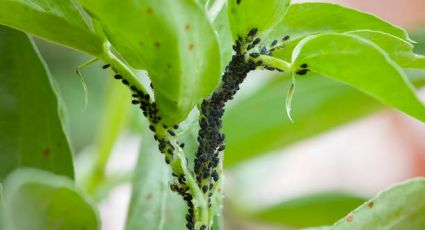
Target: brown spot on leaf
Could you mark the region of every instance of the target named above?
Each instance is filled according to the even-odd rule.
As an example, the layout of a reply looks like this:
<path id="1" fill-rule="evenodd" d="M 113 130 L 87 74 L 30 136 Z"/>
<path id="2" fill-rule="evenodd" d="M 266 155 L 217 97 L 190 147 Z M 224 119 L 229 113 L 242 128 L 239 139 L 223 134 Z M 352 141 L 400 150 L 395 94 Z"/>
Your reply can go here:
<path id="1" fill-rule="evenodd" d="M 353 221 L 353 216 L 351 214 L 346 217 L 346 221 L 350 223 Z"/>
<path id="2" fill-rule="evenodd" d="M 154 43 L 155 47 L 160 48 L 161 44 L 157 41 L 156 43 L 155 41 L 155 45 Z"/>
<path id="3" fill-rule="evenodd" d="M 191 27 L 191 25 L 190 24 L 186 24 L 185 27 L 185 31 L 189 31 Z"/>
<path id="4" fill-rule="evenodd" d="M 153 196 L 153 195 L 154 194 L 150 193 L 144 198 L 148 201 L 152 200 Z"/>
<path id="5" fill-rule="evenodd" d="M 45 148 L 42 152 L 42 155 L 46 157 L 49 157 L 51 152 L 50 153 L 50 149 L 49 148 Z"/>
<path id="6" fill-rule="evenodd" d="M 369 208 L 373 208 L 375 204 L 374 203 L 373 201 L 372 201 L 368 203 L 368 206 Z"/>
<path id="7" fill-rule="evenodd" d="M 195 45 L 192 43 L 190 43 L 188 47 L 189 51 L 193 50 L 193 49 Z"/>

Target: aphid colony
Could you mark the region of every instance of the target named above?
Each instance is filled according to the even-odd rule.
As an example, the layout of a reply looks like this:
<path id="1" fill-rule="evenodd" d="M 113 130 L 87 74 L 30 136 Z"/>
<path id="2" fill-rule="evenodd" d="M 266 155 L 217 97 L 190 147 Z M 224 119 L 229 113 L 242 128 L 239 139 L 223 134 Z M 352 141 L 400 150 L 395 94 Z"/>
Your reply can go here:
<path id="1" fill-rule="evenodd" d="M 211 203 L 211 197 L 216 187 L 216 182 L 220 180 L 218 172 L 220 160 L 219 154 L 225 149 L 225 137 L 220 130 L 222 126 L 222 117 L 224 113 L 224 109 L 226 102 L 232 99 L 239 89 L 241 84 L 244 80 L 249 72 L 260 67 L 272 70 L 276 70 L 274 68 L 265 66 L 261 60 L 254 60 L 261 55 L 271 55 L 275 49 L 284 48 L 283 44 L 277 47 L 278 41 L 273 41 L 269 50 L 264 46 L 260 49 L 261 53 L 254 52 L 248 54 L 248 51 L 260 44 L 261 39 L 256 37 L 258 29 L 253 27 L 245 38 L 239 37 L 233 48 L 235 52 L 222 77 L 222 81 L 211 97 L 205 99 L 201 105 L 201 117 L 199 123 L 200 129 L 198 136 L 198 149 L 196 155 L 194 171 L 195 171 L 197 183 L 201 187 L 203 192 L 208 195 L 209 206 Z M 285 41 L 289 39 L 289 36 L 285 36 L 282 40 Z"/>
<path id="2" fill-rule="evenodd" d="M 275 51 L 281 49 L 285 47 L 284 41 L 285 42 L 291 38 L 287 35 L 282 38 L 281 41 L 275 40 L 272 41 L 269 48 L 263 45 L 260 45 L 261 41 L 260 37 L 255 38 L 255 37 L 257 33 L 257 29 L 255 28 L 248 33 L 248 35 L 243 42 L 247 45 L 245 50 L 250 51 L 258 46 L 259 45 L 259 47 L 257 51 L 251 52 L 249 53 L 249 57 L 256 59 L 260 57 L 261 55 L 272 56 L 274 52 Z M 280 72 L 283 72 L 283 70 L 269 66 L 265 65 L 260 61 L 257 61 L 258 65 L 267 70 L 274 71 L 276 70 Z M 237 41 L 242 42 L 242 38 Z"/>
<path id="3" fill-rule="evenodd" d="M 117 73 L 116 69 L 109 64 L 106 64 L 101 68 L 106 69 L 112 67 L 111 69 L 115 72 L 114 79 L 119 80 L 125 85 L 129 87 L 133 93 L 131 103 L 135 105 L 139 105 L 139 107 L 143 112 L 144 116 L 150 121 L 149 129 L 155 133 L 154 138 L 158 143 L 159 151 L 165 155 L 165 162 L 170 165 L 174 158 L 174 153 L 177 148 L 184 148 L 184 143 L 171 142 L 167 136 L 168 135 L 173 137 L 176 135 L 175 130 L 179 129 L 178 125 L 174 125 L 171 127 L 161 123 L 162 118 L 158 114 L 158 109 L 155 102 L 152 102 L 150 95 L 140 90 L 135 86 L 131 85 L 129 81 L 119 74 Z M 186 183 L 185 175 L 179 175 L 174 173 L 172 174 L 178 182 L 171 184 L 171 189 L 181 195 L 186 202 L 189 208 L 189 212 L 186 217 L 187 221 L 186 227 L 190 230 L 194 229 L 195 217 L 194 212 L 194 208 L 192 200 L 192 196 L 189 192 L 189 189 Z M 206 229 L 205 225 L 202 229 Z M 153 88 L 152 83 L 151 86 Z"/>
<path id="4" fill-rule="evenodd" d="M 234 97 L 249 72 L 258 68 L 262 68 L 270 70 L 277 70 L 274 68 L 266 65 L 260 60 L 256 60 L 262 55 L 272 55 L 275 50 L 284 48 L 283 42 L 288 40 L 290 36 L 285 36 L 281 42 L 275 40 L 271 42 L 270 48 L 261 45 L 261 39 L 257 36 L 258 28 L 252 28 L 245 38 L 239 37 L 233 47 L 235 52 L 222 77 L 222 82 L 210 97 L 205 99 L 201 105 L 201 113 L 199 121 L 200 129 L 198 135 L 198 147 L 194 164 L 194 174 L 199 187 L 208 199 L 208 206 L 211 207 L 211 198 L 217 188 L 217 183 L 220 179 L 219 172 L 220 157 L 219 155 L 225 148 L 225 136 L 221 133 L 222 121 L 226 103 Z M 175 156 L 174 155 L 177 148 L 184 148 L 184 144 L 174 141 L 170 141 L 175 135 L 179 125 L 174 125 L 170 127 L 161 122 L 162 118 L 158 114 L 156 103 L 151 101 L 151 97 L 146 93 L 138 89 L 116 71 L 114 67 L 107 64 L 102 67 L 106 69 L 111 67 L 115 73 L 114 78 L 120 81 L 132 90 L 132 104 L 138 105 L 150 122 L 149 129 L 155 133 L 154 137 L 158 144 L 160 152 L 165 155 L 165 160 L 167 164 L 172 164 Z M 186 202 L 189 208 L 186 217 L 187 222 L 186 227 L 190 230 L 195 229 L 195 210 L 193 202 L 193 198 L 189 191 L 185 176 L 172 173 L 177 182 L 170 184 L 171 190 L 181 195 Z M 301 75 L 308 72 L 307 65 L 302 65 L 301 70 L 296 73 Z M 199 230 L 207 230 L 207 226 L 202 225 Z M 256 48 L 259 46 L 258 52 L 248 52 Z"/>

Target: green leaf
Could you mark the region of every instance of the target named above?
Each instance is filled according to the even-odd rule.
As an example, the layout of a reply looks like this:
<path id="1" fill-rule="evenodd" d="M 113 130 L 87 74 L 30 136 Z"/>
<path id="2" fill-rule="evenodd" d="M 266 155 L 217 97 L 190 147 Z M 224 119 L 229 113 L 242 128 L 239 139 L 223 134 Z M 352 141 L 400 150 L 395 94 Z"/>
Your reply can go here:
<path id="1" fill-rule="evenodd" d="M 282 226 L 285 227 L 292 227 L 297 228 L 314 226 L 329 225 L 333 224 L 336 221 L 343 217 L 349 212 L 366 201 L 365 199 L 350 194 L 333 192 L 313 194 L 289 200 L 275 205 L 257 213 L 253 213 L 251 217 L 257 220 L 264 222 Z"/>
<path id="2" fill-rule="evenodd" d="M 150 133 L 146 133 L 143 137 L 141 149 L 133 183 L 133 189 L 126 226 L 126 230 L 137 230 L 141 229 L 148 230 L 155 230 L 159 229 L 166 230 L 186 230 L 185 223 L 185 217 L 187 210 L 186 206 L 182 199 L 175 193 L 170 190 L 169 183 L 171 177 L 171 173 L 165 162 L 163 155 L 157 150 L 157 146 Z"/>
<path id="3" fill-rule="evenodd" d="M 259 34 L 266 33 L 270 31 L 277 24 L 281 21 L 285 14 L 287 10 L 291 0 L 264 0 L 260 1 L 256 0 L 229 0 L 228 5 L 229 22 L 232 31 L 233 39 L 236 40 L 240 37 L 245 37 L 249 33 L 251 29 L 256 28 L 258 29 Z"/>
<path id="4" fill-rule="evenodd" d="M 126 0 L 122 1 L 108 0 L 79 0 L 82 4 L 102 25 L 110 41 L 116 49 L 132 67 L 147 70 L 155 88 L 155 98 L 162 118 L 169 124 L 175 124 L 185 119 L 196 103 L 200 103 L 201 99 L 211 94 L 219 81 L 221 72 L 220 61 L 220 51 L 215 33 L 205 12 L 200 5 L 192 0 L 171 1 L 167 0 L 144 0 L 138 1 Z"/>
<path id="5" fill-rule="evenodd" d="M 224 71 L 224 68 L 227 66 L 230 61 L 233 54 L 233 48 L 232 50 L 233 41 L 230 26 L 228 22 L 227 5 L 228 4 L 226 4 L 219 13 L 215 19 L 213 23 L 214 28 L 217 32 L 221 55 L 221 61 L 222 71 Z"/>
<path id="6" fill-rule="evenodd" d="M 93 206 L 83 194 L 76 188 L 74 184 L 69 178 L 62 176 L 58 176 L 42 170 L 29 169 L 19 169 L 11 173 L 5 181 L 4 188 L 5 214 L 7 218 L 7 229 L 16 230 L 55 230 L 59 229 L 64 230 L 69 230 L 84 229 L 91 230 L 100 229 L 98 215 Z"/>
<path id="7" fill-rule="evenodd" d="M 273 30 L 269 37 L 272 38 L 279 38 L 283 35 L 290 35 L 290 39 L 286 44 L 286 48 L 274 52 L 274 56 L 278 57 L 285 60 L 290 61 L 292 52 L 294 48 L 302 38 L 310 35 L 328 32 L 344 32 L 356 30 L 371 30 L 384 32 L 409 42 L 411 41 L 406 31 L 399 27 L 393 25 L 373 15 L 348 8 L 336 4 L 324 3 L 302 3 L 298 4 L 292 4 L 289 8 L 284 18 Z"/>
<path id="8" fill-rule="evenodd" d="M 389 34 L 384 33 L 379 31 L 361 30 L 353 31 L 347 32 L 347 34 L 358 36 L 373 42 L 385 51 L 395 62 L 402 67 L 407 68 L 414 68 L 425 69 L 425 56 L 415 54 L 413 51 L 414 46 L 406 41 Z"/>
<path id="9" fill-rule="evenodd" d="M 425 108 L 421 101 L 417 98 L 414 88 L 408 80 L 400 68 L 385 54 L 383 50 L 371 42 L 356 36 L 342 34 L 330 33 L 326 34 L 309 36 L 298 44 L 293 53 L 293 63 L 294 67 L 304 64 L 308 64 L 308 69 L 323 76 L 348 84 L 374 97 L 384 103 L 410 115 L 422 121 L 425 121 Z"/>
<path id="10" fill-rule="evenodd" d="M 103 52 L 103 43 L 102 39 L 90 30 L 79 11 L 75 6 L 72 0 L 0 0 L 0 24 L 6 25 L 35 35 L 48 40 L 77 49 L 88 53 L 97 56 Z"/>
<path id="11" fill-rule="evenodd" d="M 399 230 L 397 229 L 410 230 L 423 229 L 425 226 L 425 220 L 423 217 L 425 214 L 425 180 L 422 178 L 417 178 L 397 185 L 377 195 L 376 197 L 365 203 L 344 218 L 340 220 L 333 226 L 328 229 L 333 230 L 341 230 L 350 229 L 354 230 L 361 229 L 376 229 Z"/>
<path id="12" fill-rule="evenodd" d="M 62 126 L 58 111 L 58 102 L 51 78 L 45 68 L 44 64 L 32 43 L 25 34 L 5 27 L 0 26 L 0 53 L 2 57 L 0 61 L 0 99 L 0 146 L 0 182 L 10 172 L 16 168 L 28 166 L 44 169 L 55 173 L 72 177 L 74 176 L 71 150 Z"/>

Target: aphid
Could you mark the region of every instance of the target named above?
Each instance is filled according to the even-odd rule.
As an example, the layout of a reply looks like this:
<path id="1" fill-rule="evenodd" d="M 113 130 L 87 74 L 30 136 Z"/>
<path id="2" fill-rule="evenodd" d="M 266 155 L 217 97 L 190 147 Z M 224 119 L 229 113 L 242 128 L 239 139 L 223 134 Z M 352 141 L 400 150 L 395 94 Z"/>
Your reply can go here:
<path id="1" fill-rule="evenodd" d="M 308 65 L 304 63 L 305 64 L 303 64 L 299 67 L 303 68 L 307 68 L 308 66 Z"/>
<path id="2" fill-rule="evenodd" d="M 167 125 L 163 124 L 163 128 L 166 129 L 168 128 Z"/>
<path id="3" fill-rule="evenodd" d="M 113 77 L 118 80 L 122 79 L 122 76 L 118 74 L 117 74 Z"/>
<path id="4" fill-rule="evenodd" d="M 255 36 L 257 34 L 258 30 L 257 28 L 253 28 L 249 31 L 248 36 Z M 238 5 L 241 1 L 242 0 L 237 0 Z"/>
<path id="5" fill-rule="evenodd" d="M 150 98 L 149 94 L 145 94 L 147 95 L 144 95 L 144 99 L 147 100 L 151 99 Z"/>
<path id="6" fill-rule="evenodd" d="M 136 94 L 132 94 L 132 97 L 138 97 L 140 95 Z"/>
<path id="7" fill-rule="evenodd" d="M 155 132 L 155 127 L 152 125 L 150 125 L 149 128 L 151 131 Z"/>
<path id="8" fill-rule="evenodd" d="M 208 186 L 206 185 L 205 184 L 202 188 L 202 190 L 204 193 L 208 192 Z"/>
<path id="9" fill-rule="evenodd" d="M 252 43 L 252 45 L 256 46 L 258 44 L 262 41 L 261 40 L 260 38 L 256 38 Z"/>
<path id="10" fill-rule="evenodd" d="M 165 161 L 167 164 L 170 164 L 170 161 L 166 156 Z"/>
<path id="11" fill-rule="evenodd" d="M 276 68 L 272 67 L 267 66 L 264 68 L 270 71 L 274 71 L 275 69 Z"/>
<path id="12" fill-rule="evenodd" d="M 124 85 L 129 85 L 129 81 L 127 79 L 123 79 L 122 82 Z"/>
<path id="13" fill-rule="evenodd" d="M 257 58 L 261 55 L 260 54 L 255 52 L 253 53 L 248 54 L 253 58 Z"/>
<path id="14" fill-rule="evenodd" d="M 168 149 L 167 152 L 171 155 L 173 155 L 173 150 L 172 149 Z"/>
<path id="15" fill-rule="evenodd" d="M 289 34 L 288 36 L 287 34 L 285 37 L 284 36 L 282 40 L 285 41 L 289 40 L 290 38 Z"/>
<path id="16" fill-rule="evenodd" d="M 203 224 L 200 228 L 200 230 L 206 230 L 206 226 L 204 225 Z"/>
<path id="17" fill-rule="evenodd" d="M 278 42 L 279 41 L 275 40 L 271 43 L 271 46 L 275 46 Z"/>
<path id="18" fill-rule="evenodd" d="M 178 125 L 174 125 L 173 127 L 174 129 L 178 129 L 180 127 Z"/>
<path id="19" fill-rule="evenodd" d="M 303 69 L 296 72 L 297 75 L 302 75 L 300 76 L 305 75 L 311 70 L 309 70 L 307 69 Z"/>
<path id="20" fill-rule="evenodd" d="M 215 179 L 213 180 L 217 182 L 219 180 L 219 176 L 217 172 L 218 171 L 213 171 L 212 176 L 213 179 Z"/>
<path id="21" fill-rule="evenodd" d="M 170 130 L 167 130 L 167 131 L 171 136 L 175 136 L 175 135 L 174 131 Z"/>
<path id="22" fill-rule="evenodd" d="M 136 100 L 132 100 L 132 104 L 136 104 L 135 105 L 140 103 L 140 101 Z"/>
<path id="23" fill-rule="evenodd" d="M 260 51 L 261 54 L 266 54 L 267 52 L 267 48 L 266 47 L 262 47 Z"/>
<path id="24" fill-rule="evenodd" d="M 153 84 L 151 82 L 150 85 L 151 89 L 154 89 Z"/>
<path id="25" fill-rule="evenodd" d="M 179 147 L 183 149 L 185 145 L 186 144 L 182 143 L 178 146 L 181 146 Z"/>
<path id="26" fill-rule="evenodd" d="M 110 67 L 110 64 L 106 64 L 101 67 L 104 69 L 106 69 Z"/>

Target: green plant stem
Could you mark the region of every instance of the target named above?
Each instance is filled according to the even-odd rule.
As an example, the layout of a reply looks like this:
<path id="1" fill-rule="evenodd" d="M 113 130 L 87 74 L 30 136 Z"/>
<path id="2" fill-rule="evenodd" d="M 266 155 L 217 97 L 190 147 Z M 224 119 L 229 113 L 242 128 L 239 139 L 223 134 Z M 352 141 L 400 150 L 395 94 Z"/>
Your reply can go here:
<path id="1" fill-rule="evenodd" d="M 177 192 L 184 197 L 189 195 L 191 204 L 193 205 L 195 229 L 201 229 L 201 226 L 208 226 L 209 221 L 208 208 L 208 203 L 203 194 L 200 188 L 193 177 L 193 172 L 188 167 L 188 163 L 186 157 L 182 148 L 180 147 L 176 137 L 170 133 L 170 131 L 175 132 L 170 128 L 166 127 L 164 123 L 160 122 L 160 119 L 157 113 L 156 105 L 151 99 L 151 97 L 144 97 L 149 95 L 148 94 L 144 87 L 129 67 L 112 53 L 109 44 L 106 44 L 104 55 L 102 55 L 102 60 L 111 65 L 114 72 L 122 76 L 123 80 L 127 80 L 126 85 L 135 93 L 140 96 L 137 98 L 142 105 L 140 108 L 144 110 L 144 114 L 147 118 L 150 124 L 150 128 L 154 133 L 156 138 L 159 143 L 160 151 L 164 154 L 166 161 L 170 166 L 172 173 L 176 180 L 175 184 L 177 184 L 178 188 Z"/>

